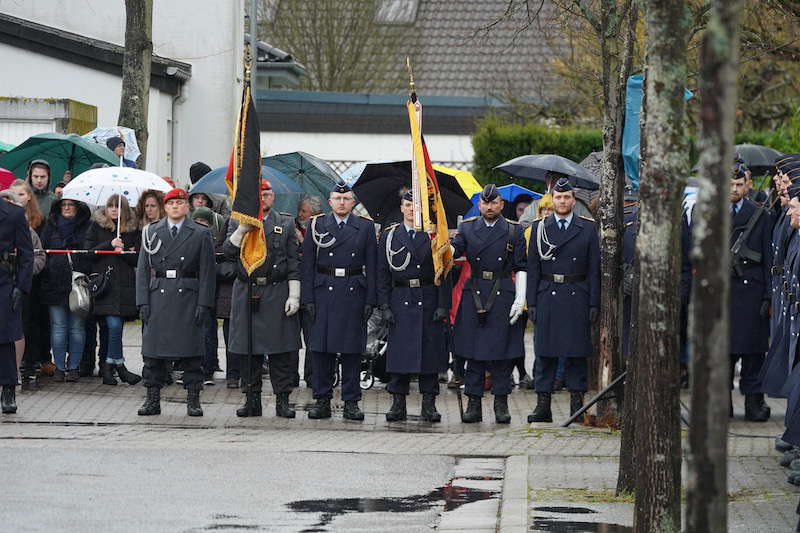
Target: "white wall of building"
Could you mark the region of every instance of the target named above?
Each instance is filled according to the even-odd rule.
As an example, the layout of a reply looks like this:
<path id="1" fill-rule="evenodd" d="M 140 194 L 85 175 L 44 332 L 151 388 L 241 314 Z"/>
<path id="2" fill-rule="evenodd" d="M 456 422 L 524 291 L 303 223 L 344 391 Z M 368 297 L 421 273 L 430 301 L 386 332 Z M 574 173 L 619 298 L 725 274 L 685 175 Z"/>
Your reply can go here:
<path id="1" fill-rule="evenodd" d="M 267 155 L 297 151 L 305 151 L 326 160 L 353 161 L 380 160 L 410 160 L 411 148 L 410 134 L 309 133 L 305 132 L 261 132 L 261 149 L 263 154 Z M 448 161 L 472 162 L 474 152 L 469 135 L 425 135 L 426 144 L 433 162 Z"/>
<path id="2" fill-rule="evenodd" d="M 195 161 L 202 160 L 214 167 L 224 164 L 229 158 L 241 91 L 244 0 L 170 0 L 154 2 L 153 38 L 154 54 L 192 64 L 192 78 L 185 84 L 181 96 L 174 102 L 175 116 L 171 96 L 151 90 L 148 123 L 149 132 L 147 169 L 163 175 L 171 175 L 180 183 L 188 182 L 188 168 Z M 76 65 L 47 58 L 2 44 L 0 50 L 4 71 L 0 79 L 0 96 L 72 98 L 98 106 L 98 125 L 115 125 L 118 114 L 122 78 Z M 124 45 L 125 10 L 123 0 L 0 0 L 0 12 L 93 38 Z M 174 139 L 170 138 L 174 120 Z M 174 144 L 174 155 L 169 149 Z"/>

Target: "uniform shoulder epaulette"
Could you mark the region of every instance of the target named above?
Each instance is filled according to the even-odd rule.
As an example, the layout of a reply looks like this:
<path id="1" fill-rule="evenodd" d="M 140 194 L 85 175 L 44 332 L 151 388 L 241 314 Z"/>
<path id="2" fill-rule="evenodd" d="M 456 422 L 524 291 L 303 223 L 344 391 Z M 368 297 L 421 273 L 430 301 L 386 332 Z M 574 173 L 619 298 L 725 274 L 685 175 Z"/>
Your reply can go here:
<path id="1" fill-rule="evenodd" d="M 374 220 L 369 217 L 361 215 L 358 215 L 358 217 L 368 221 L 374 223 Z"/>
<path id="2" fill-rule="evenodd" d="M 579 218 L 580 218 L 587 221 L 594 222 L 595 222 L 595 218 L 594 220 L 593 218 L 580 215 L 579 214 Z"/>
<path id="3" fill-rule="evenodd" d="M 480 217 L 476 216 L 474 216 L 462 220 L 462 224 L 464 222 L 470 222 L 478 219 Z"/>
<path id="4" fill-rule="evenodd" d="M 400 225 L 399 221 L 398 223 L 394 223 L 388 226 L 384 227 L 384 231 L 388 231 Z"/>

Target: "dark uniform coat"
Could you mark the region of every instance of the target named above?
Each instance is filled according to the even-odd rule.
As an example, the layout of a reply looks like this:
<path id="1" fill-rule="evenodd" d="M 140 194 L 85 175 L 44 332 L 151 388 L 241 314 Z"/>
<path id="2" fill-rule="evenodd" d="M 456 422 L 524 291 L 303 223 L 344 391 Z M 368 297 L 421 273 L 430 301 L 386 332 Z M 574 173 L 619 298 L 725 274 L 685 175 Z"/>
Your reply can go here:
<path id="1" fill-rule="evenodd" d="M 747 246 L 753 251 L 761 254 L 761 260 L 757 262 L 746 258 L 742 259 L 742 276 L 731 270 L 730 319 L 731 344 L 730 352 L 734 354 L 753 354 L 766 352 L 768 348 L 769 332 L 769 320 L 760 316 L 761 303 L 770 300 L 771 289 L 770 284 L 771 252 L 770 254 L 771 220 L 768 212 L 764 212 L 755 225 L 747 240 Z M 733 221 L 730 242 L 732 247 L 758 207 L 746 197 Z"/>
<path id="2" fill-rule="evenodd" d="M 33 264 L 33 251 L 30 230 L 24 214 L 24 210 L 5 201 L 0 201 L 0 254 L 9 254 L 16 251 L 16 258 L 10 257 L 4 258 L 0 265 L 0 313 L 0 344 L 11 343 L 22 338 L 24 334 L 21 315 L 22 305 L 14 311 L 11 310 L 12 293 L 14 288 L 18 288 L 24 293 L 28 293 L 31 287 Z"/>
<path id="3" fill-rule="evenodd" d="M 432 323 L 435 308 L 449 309 L 451 304 L 451 286 L 448 275 L 438 287 L 434 284 L 434 271 L 430 237 L 423 232 L 416 232 L 412 243 L 403 223 L 389 227 L 383 232 L 378 249 L 378 273 L 377 296 L 379 305 L 389 305 L 394 315 L 395 323 L 389 330 L 387 353 L 387 371 L 391 373 L 412 374 L 431 374 L 447 370 L 448 356 L 443 322 Z M 419 280 L 421 287 L 395 286 L 396 281 Z M 387 242 L 391 233 L 391 254 L 387 250 Z M 396 268 L 408 263 L 401 271 L 390 267 L 389 260 Z"/>
<path id="4" fill-rule="evenodd" d="M 365 304 L 376 305 L 376 279 L 377 241 L 373 221 L 351 214 L 345 225 L 340 229 L 333 214 L 315 216 L 309 220 L 302 248 L 303 258 L 301 268 L 301 304 L 315 304 L 316 316 L 313 324 L 308 325 L 308 350 L 324 353 L 363 353 L 366 347 L 366 322 L 363 318 Z M 339 276 L 329 273 L 329 269 L 339 269 L 362 272 Z"/>
<path id="5" fill-rule="evenodd" d="M 138 257 L 134 254 L 113 255 L 105 254 L 89 255 L 91 273 L 104 274 L 108 267 L 112 268 L 107 288 L 100 296 L 93 298 L 93 314 L 101 316 L 111 315 L 126 318 L 137 317 L 136 298 L 136 283 L 135 268 Z M 108 219 L 103 209 L 93 214 L 93 222 L 87 231 L 85 248 L 91 250 L 114 250 L 111 242 L 116 236 L 116 221 Z M 131 211 L 129 220 L 120 235 L 124 245 L 124 250 L 133 249 L 139 251 L 141 242 L 141 233 L 137 228 L 136 219 Z"/>
<path id="6" fill-rule="evenodd" d="M 534 348 L 537 357 L 588 357 L 592 355 L 591 331 L 589 312 L 591 307 L 600 307 L 600 253 L 598 232 L 594 221 L 575 214 L 563 235 L 559 228 L 554 215 L 533 222 L 528 253 L 528 283 L 527 298 L 529 307 L 536 307 L 536 320 L 534 332 Z M 553 260 L 542 261 L 536 242 L 537 229 L 540 224 L 544 224 L 544 230 L 550 243 L 554 244 Z M 558 283 L 543 278 L 541 274 L 584 275 L 584 279 L 579 281 Z"/>
<path id="7" fill-rule="evenodd" d="M 772 396 L 779 396 L 791 368 L 791 362 L 788 357 L 790 333 L 789 328 L 789 299 L 784 292 L 784 283 L 788 284 L 790 277 L 788 269 L 788 257 L 790 248 L 795 258 L 800 240 L 797 236 L 797 232 L 791 228 L 789 218 L 784 210 L 780 212 L 778 222 L 774 225 L 771 251 L 773 258 L 773 271 L 771 281 L 771 301 L 772 315 L 770 321 L 770 343 L 767 355 L 760 374 L 759 380 L 762 384 L 762 391 Z"/>
<path id="8" fill-rule="evenodd" d="M 797 370 L 800 370 L 800 365 L 795 365 L 800 334 L 800 306 L 791 303 L 793 294 L 795 302 L 800 292 L 800 234 L 795 230 L 788 249 L 785 263 L 787 283 L 783 295 L 786 302 L 786 321 L 784 327 L 784 331 L 786 347 L 783 354 L 783 361 L 776 360 L 771 366 L 775 366 L 774 370 L 770 367 L 770 385 L 772 379 L 781 383 L 779 392 L 775 396 L 788 397 L 796 379 Z M 783 371 L 783 378 L 782 383 L 780 375 Z M 792 372 L 789 378 L 788 372 Z"/>
<path id="9" fill-rule="evenodd" d="M 463 221 L 452 242 L 455 258 L 465 255 L 471 267 L 471 279 L 466 280 L 454 324 L 454 350 L 460 357 L 482 361 L 515 359 L 524 356 L 524 331 L 527 320 L 522 316 L 513 326 L 509 324 L 509 313 L 516 295 L 515 284 L 511 277 L 511 272 L 526 271 L 526 258 L 523 231 L 517 224 L 500 217 L 492 227 L 487 226 L 482 217 L 474 217 Z M 479 323 L 474 295 L 480 297 L 481 305 L 486 306 L 493 290 L 497 291 L 492 307 L 488 310 L 484 326 Z M 492 280 L 483 279 L 483 272 L 492 272 Z"/>
<path id="10" fill-rule="evenodd" d="M 167 217 L 147 226 L 138 260 L 136 276 L 136 306 L 150 305 L 149 321 L 144 326 L 142 338 L 142 353 L 143 357 L 168 358 L 200 357 L 204 352 L 204 338 L 195 322 L 195 311 L 198 306 L 205 306 L 210 313 L 214 305 L 215 283 L 215 271 L 214 250 L 210 232 L 207 228 L 190 220 L 187 215 L 175 239 L 170 235 Z M 152 251 L 161 242 L 160 248 L 151 255 L 145 249 L 145 245 Z M 169 271 L 175 271 L 176 278 L 167 278 Z M 144 243 L 145 237 L 153 240 Z"/>
<path id="11" fill-rule="evenodd" d="M 299 313 L 287 318 L 284 310 L 289 291 L 288 280 L 300 280 L 298 246 L 293 217 L 271 210 L 264 220 L 267 250 L 266 262 L 252 273 L 249 280 L 240 260 L 240 249 L 226 240 L 223 249 L 226 259 L 238 262 L 237 277 L 233 285 L 228 351 L 239 354 L 248 354 L 248 295 L 247 284 L 251 283 L 252 296 L 259 299 L 258 310 L 253 314 L 252 355 L 277 354 L 301 349 Z M 238 224 L 230 224 L 231 233 Z"/>

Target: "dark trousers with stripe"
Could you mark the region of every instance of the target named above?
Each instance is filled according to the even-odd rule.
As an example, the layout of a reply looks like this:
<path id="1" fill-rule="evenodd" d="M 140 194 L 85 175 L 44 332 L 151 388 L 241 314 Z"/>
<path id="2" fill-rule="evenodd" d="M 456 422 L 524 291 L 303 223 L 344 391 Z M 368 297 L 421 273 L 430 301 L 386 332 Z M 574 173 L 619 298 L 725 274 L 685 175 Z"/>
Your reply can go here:
<path id="1" fill-rule="evenodd" d="M 318 399 L 331 399 L 333 395 L 333 387 L 337 361 L 337 353 L 313 352 L 313 398 Z M 341 375 L 342 401 L 361 400 L 360 373 L 361 355 L 356 353 L 343 353 L 338 357 L 341 361 Z"/>
<path id="2" fill-rule="evenodd" d="M 560 357 L 546 357 L 536 356 L 534 363 L 534 387 L 537 392 L 553 392 L 555 380 Z M 565 357 L 564 382 L 567 389 L 572 392 L 586 392 L 587 388 L 587 358 L 575 358 Z"/>
<path id="3" fill-rule="evenodd" d="M 466 371 L 464 380 L 465 384 L 465 394 L 469 396 L 482 397 L 484 392 L 484 383 L 486 370 L 491 373 L 492 385 L 492 394 L 496 396 L 502 396 L 509 395 L 512 390 L 512 378 L 511 376 L 515 361 L 513 359 L 501 360 L 480 361 L 469 359 L 466 365 Z"/>

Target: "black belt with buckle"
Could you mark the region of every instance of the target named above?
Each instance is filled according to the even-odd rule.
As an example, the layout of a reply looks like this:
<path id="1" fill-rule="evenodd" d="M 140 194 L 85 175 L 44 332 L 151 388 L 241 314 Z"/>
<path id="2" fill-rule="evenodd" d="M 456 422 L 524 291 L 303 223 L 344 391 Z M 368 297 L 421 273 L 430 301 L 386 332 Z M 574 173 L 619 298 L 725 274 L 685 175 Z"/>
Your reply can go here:
<path id="1" fill-rule="evenodd" d="M 420 288 L 420 287 L 433 285 L 434 283 L 433 279 L 427 278 L 412 278 L 410 279 L 398 279 L 394 280 L 394 287 L 401 287 Z"/>
<path id="2" fill-rule="evenodd" d="M 317 266 L 317 272 L 322 274 L 329 275 L 337 277 L 343 277 L 360 275 L 364 275 L 364 267 L 354 268 L 334 268 L 323 266 Z"/>
<path id="3" fill-rule="evenodd" d="M 285 280 L 285 277 L 256 277 L 248 279 L 248 281 L 253 287 L 260 286 L 265 286 L 271 284 L 280 282 Z"/>
<path id="4" fill-rule="evenodd" d="M 479 279 L 491 281 L 510 277 L 510 274 L 504 270 L 495 271 L 473 270 L 471 272 L 471 278 L 475 279 Z"/>
<path id="5" fill-rule="evenodd" d="M 197 273 L 183 273 L 175 271 L 168 271 L 164 272 L 156 271 L 155 276 L 156 278 L 175 279 L 183 278 L 190 279 L 197 279 Z"/>
<path id="6" fill-rule="evenodd" d="M 783 275 L 784 271 L 784 265 L 776 265 L 771 267 L 771 274 L 774 275 Z"/>
<path id="7" fill-rule="evenodd" d="M 556 283 L 570 283 L 584 281 L 586 278 L 586 274 L 552 274 L 542 273 L 540 276 L 542 279 Z"/>

